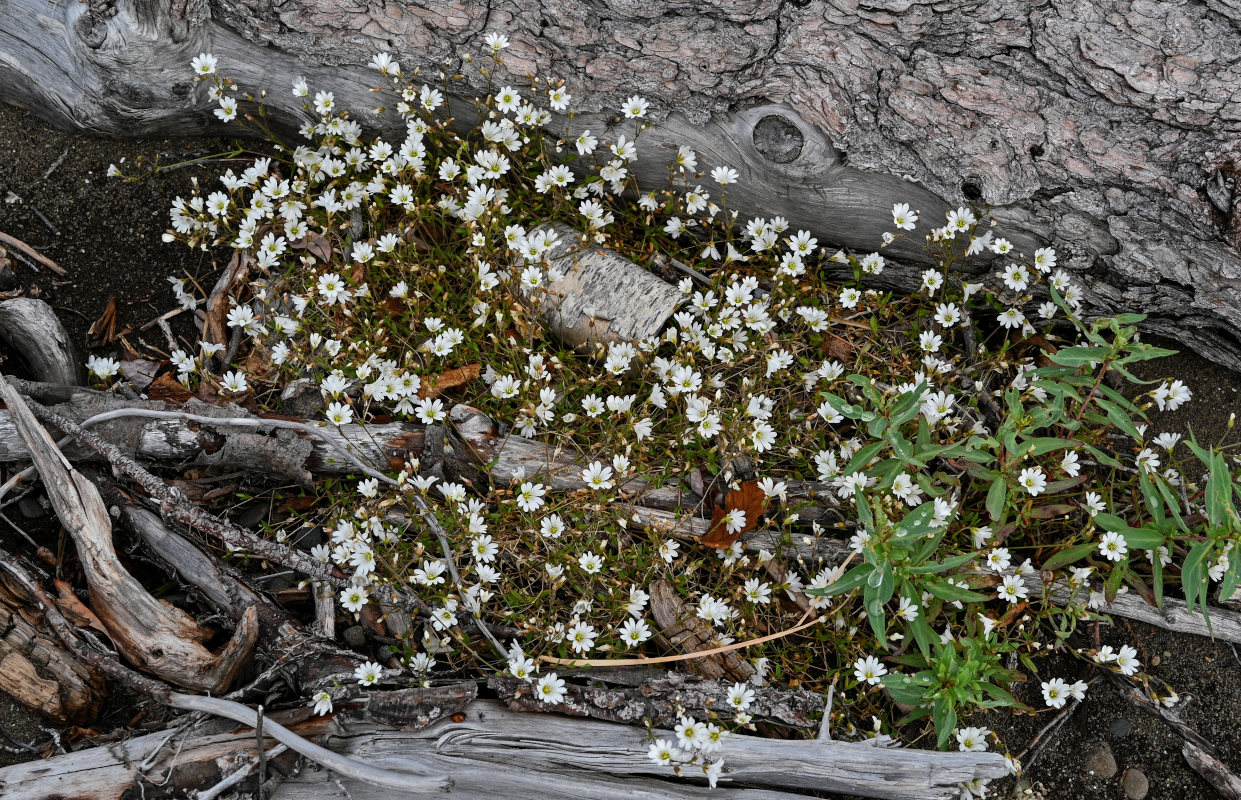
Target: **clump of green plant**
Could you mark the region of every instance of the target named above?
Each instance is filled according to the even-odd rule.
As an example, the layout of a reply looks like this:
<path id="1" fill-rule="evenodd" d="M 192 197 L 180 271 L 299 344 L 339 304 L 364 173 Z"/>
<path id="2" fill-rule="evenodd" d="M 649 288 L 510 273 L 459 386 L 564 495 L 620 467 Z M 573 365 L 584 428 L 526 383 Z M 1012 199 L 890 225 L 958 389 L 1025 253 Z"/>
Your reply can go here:
<path id="1" fill-rule="evenodd" d="M 1237 480 L 1222 451 L 1169 433 L 1147 438 L 1150 408 L 1174 409 L 1192 397 L 1181 381 L 1161 380 L 1135 397 L 1108 383 L 1114 376 L 1140 386 L 1129 366 L 1170 354 L 1139 341 L 1136 314 L 1085 323 L 1079 316 L 1081 292 L 1048 247 L 1026 256 L 992 233 L 980 209 L 956 208 L 938 228 L 898 202 L 884 245 L 922 229 L 933 262 L 917 294 L 901 298 L 866 287 L 887 266 L 882 253 L 824 255 L 814 237 L 777 217 L 736 224 L 725 199 L 738 174 L 725 164 L 700 173 L 695 152 L 682 146 L 664 188 L 638 187 L 630 170 L 646 125 L 647 103 L 631 97 L 612 131 L 575 130 L 564 87 L 535 80 L 528 88 L 501 87 L 477 102 L 478 124 L 464 132 L 441 120 L 445 91 L 404 78 L 398 63 L 382 53 L 371 64 L 384 76 L 398 137 L 368 140 L 328 92 L 293 86 L 306 103 L 305 141 L 221 178 L 222 188 L 176 201 L 171 238 L 193 246 L 228 246 L 252 263 L 254 279 L 226 321 L 264 358 L 223 364 L 224 341 L 172 353 L 182 383 L 266 402 L 293 379 L 312 379 L 324 395 L 324 425 L 361 427 L 383 418 L 445 425 L 452 401 L 428 389 L 473 373 L 454 395 L 528 437 L 580 458 L 580 488 L 556 491 L 543 473 L 483 486 L 435 479 L 410 462 L 399 474 L 365 478 L 291 524 L 327 524 L 331 539 L 313 552 L 356 576 L 339 601 L 351 614 L 382 600 L 385 585 L 413 586 L 431 610 L 392 663 L 364 666 L 358 681 L 428 681 L 443 669 L 508 670 L 548 704 L 565 696 L 556 665 L 653 655 L 648 588 L 666 578 L 726 645 L 790 631 L 744 651 L 765 679 L 838 692 L 832 723 L 844 736 L 867 736 L 861 720 L 877 717 L 879 733 L 917 737 L 930 717 L 937 746 L 985 750 L 990 731 L 958 724 L 974 710 L 1005 706 L 1033 714 L 1085 693 L 1086 684 L 1038 674 L 1037 655 L 1057 647 L 1147 683 L 1134 648 L 1079 648 L 1069 639 L 1080 621 L 1098 617 L 1118 593 L 1132 590 L 1159 603 L 1169 583 L 1204 610 L 1213 583 L 1227 597 L 1237 584 Z M 708 281 L 680 280 L 686 302 L 662 335 L 585 352 L 565 348 L 540 324 L 536 300 L 562 277 L 552 258 L 563 243 L 551 221 L 648 266 L 657 252 L 686 262 Z M 748 498 L 721 509 L 711 528 L 733 542 L 715 549 L 638 513 L 645 493 L 697 474 L 707 495 Z M 753 725 L 745 683 L 711 721 L 683 720 L 675 741 L 654 741 L 651 756 L 661 764 L 701 767 L 714 783 L 726 732 Z M 194 64 L 226 122 L 255 100 L 216 74 L 216 60 L 205 53 Z M 518 629 L 521 641 L 502 658 L 462 630 L 471 615 Z M 959 278 L 962 261 L 987 254 L 999 270 L 976 284 Z M 450 566 L 435 532 L 412 510 L 427 503 L 460 560 Z M 1012 686 L 1039 675 L 1043 702 L 1018 701 Z M 1206 468 L 1205 488 L 1191 482 L 1178 456 L 1185 449 Z M 681 517 L 712 517 L 715 508 L 681 508 Z M 506 42 L 495 36 L 488 43 L 497 66 Z M 182 304 L 198 301 L 174 278 Z M 321 713 L 332 707 L 327 693 L 314 699 Z M 747 550 L 756 528 L 771 533 Z"/>

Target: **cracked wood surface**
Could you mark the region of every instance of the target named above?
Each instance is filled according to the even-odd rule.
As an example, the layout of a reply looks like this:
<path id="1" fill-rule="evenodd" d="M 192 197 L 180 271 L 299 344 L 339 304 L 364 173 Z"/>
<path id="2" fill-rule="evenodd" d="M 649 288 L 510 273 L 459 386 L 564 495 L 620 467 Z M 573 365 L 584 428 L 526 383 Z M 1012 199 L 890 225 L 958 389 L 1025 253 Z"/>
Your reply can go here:
<path id="1" fill-rule="evenodd" d="M 779 213 L 828 242 L 871 251 L 878 243 L 892 202 L 909 202 L 932 219 L 959 202 L 991 203 L 1005 235 L 1027 253 L 1044 242 L 1056 245 L 1062 266 L 1082 279 L 1092 313 L 1150 312 L 1150 330 L 1172 336 L 1219 362 L 1241 369 L 1241 186 L 1241 6 L 1233 2 L 961 0 L 717 0 L 713 2 L 609 0 L 435 0 L 340 4 L 332 0 L 96 0 L 89 3 L 12 0 L 0 17 L 0 94 L 60 125 L 113 135 L 218 131 L 203 85 L 196 88 L 187 65 L 194 54 L 209 49 L 243 89 L 271 88 L 268 101 L 276 117 L 300 118 L 300 102 L 285 90 L 299 74 L 374 126 L 372 87 L 381 79 L 363 66 L 375 50 L 393 50 L 408 72 L 462 71 L 461 98 L 481 90 L 484 33 L 503 32 L 512 40 L 497 80 L 524 86 L 522 76 L 536 73 L 563 79 L 581 111 L 574 126 L 604 132 L 623 97 L 640 92 L 662 116 L 634 172 L 660 182 L 674 144 L 688 143 L 700 152 L 700 167 L 728 164 L 743 174 L 728 204 L 750 215 Z M 920 267 L 895 264 L 882 276 L 897 289 L 913 287 Z M 912 246 L 889 248 L 893 260 L 919 258 Z M 458 97 L 455 112 L 472 110 Z"/>

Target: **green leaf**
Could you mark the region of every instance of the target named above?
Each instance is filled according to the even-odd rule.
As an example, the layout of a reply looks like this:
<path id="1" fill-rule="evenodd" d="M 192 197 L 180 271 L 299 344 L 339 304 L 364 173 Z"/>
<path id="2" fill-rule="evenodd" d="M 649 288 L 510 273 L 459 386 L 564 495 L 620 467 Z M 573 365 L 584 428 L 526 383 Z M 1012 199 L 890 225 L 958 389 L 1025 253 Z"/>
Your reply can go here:
<path id="1" fill-rule="evenodd" d="M 882 684 L 894 701 L 911 706 L 920 706 L 924 704 L 928 690 L 931 685 L 930 678 L 920 678 L 902 673 L 890 673 L 882 677 Z"/>
<path id="2" fill-rule="evenodd" d="M 1182 589 L 1184 593 L 1188 611 L 1192 612 L 1196 601 L 1200 598 L 1204 617 L 1207 613 L 1209 582 L 1206 565 L 1207 557 L 1212 547 L 1213 542 L 1204 542 L 1196 545 L 1188 553 L 1181 567 Z"/>
<path id="3" fill-rule="evenodd" d="M 927 591 L 934 596 L 947 602 L 961 601 L 966 602 L 984 602 L 989 599 L 986 595 L 945 582 L 929 582 L 923 585 Z"/>
<path id="4" fill-rule="evenodd" d="M 941 561 L 928 564 L 924 564 L 908 568 L 909 574 L 925 574 L 940 573 L 955 569 L 960 567 L 977 557 L 977 553 L 968 553 L 947 558 Z"/>
<path id="5" fill-rule="evenodd" d="M 1025 439 L 1018 446 L 1018 454 L 1035 457 L 1059 450 L 1077 447 L 1077 442 L 1060 438 L 1040 437 Z"/>
<path id="6" fill-rule="evenodd" d="M 843 474 L 847 476 L 852 474 L 864 468 L 887 444 L 885 441 L 877 441 L 865 446 L 858 451 L 843 470 Z"/>
<path id="7" fill-rule="evenodd" d="M 1133 528 L 1120 518 L 1110 513 L 1101 513 L 1095 516 L 1096 523 L 1106 531 L 1118 533 L 1125 538 L 1127 546 L 1131 549 L 1152 550 L 1165 543 L 1165 537 L 1162 532 L 1145 528 Z"/>
<path id="8" fill-rule="evenodd" d="M 937 735 L 937 749 L 943 749 L 951 736 L 956 725 L 956 717 L 955 704 L 951 698 L 942 694 L 934 703 L 933 720 Z"/>
<path id="9" fill-rule="evenodd" d="M 1119 429 L 1136 440 L 1141 441 L 1141 435 L 1129 414 L 1112 402 L 1096 396 L 1094 399 L 1096 404 L 1105 412 L 1109 421 Z"/>
<path id="10" fill-rule="evenodd" d="M 1097 543 L 1090 542 L 1075 547 L 1062 550 L 1054 554 L 1044 562 L 1042 569 L 1049 571 L 1053 571 L 1074 563 L 1084 558 L 1097 549 Z"/>
<path id="11" fill-rule="evenodd" d="M 1048 354 L 1049 359 L 1056 364 L 1069 367 L 1079 367 L 1094 362 L 1101 362 L 1107 359 L 1112 353 L 1109 347 L 1078 347 L 1063 348 L 1054 353 Z"/>
<path id="12" fill-rule="evenodd" d="M 874 571 L 875 567 L 867 563 L 863 563 L 851 569 L 835 582 L 821 589 L 804 589 L 805 594 L 816 596 L 833 596 L 856 589 L 868 580 L 870 573 Z"/>
<path id="13" fill-rule="evenodd" d="M 875 521 L 872 511 L 863 491 L 855 491 L 854 495 L 860 521 L 867 532 L 876 533 L 875 528 Z"/>
<path id="14" fill-rule="evenodd" d="M 920 538 L 932 530 L 931 522 L 934 516 L 935 504 L 932 499 L 921 504 L 906 515 L 896 527 L 898 539 L 915 538 Z"/>
<path id="15" fill-rule="evenodd" d="M 986 499 L 986 508 L 990 517 L 994 521 L 998 521 L 1001 519 L 1007 497 L 1007 483 L 1005 478 L 1001 476 L 994 481 L 988 491 Z"/>

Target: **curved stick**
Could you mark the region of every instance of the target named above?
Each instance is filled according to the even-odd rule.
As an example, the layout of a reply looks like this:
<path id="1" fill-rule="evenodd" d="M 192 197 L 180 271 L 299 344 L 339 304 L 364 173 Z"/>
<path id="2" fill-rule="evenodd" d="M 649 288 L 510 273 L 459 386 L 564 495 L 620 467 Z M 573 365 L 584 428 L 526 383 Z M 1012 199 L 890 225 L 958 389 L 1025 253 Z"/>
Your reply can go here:
<path id="1" fill-rule="evenodd" d="M 305 757 L 341 775 L 374 785 L 419 794 L 450 790 L 454 782 L 449 776 L 421 776 L 370 765 L 333 752 L 301 737 L 269 718 L 264 718 L 263 727 L 276 740 Z M 173 707 L 186 710 L 203 712 L 227 718 L 252 727 L 258 724 L 258 714 L 245 705 L 219 698 L 171 693 L 167 702 Z"/>

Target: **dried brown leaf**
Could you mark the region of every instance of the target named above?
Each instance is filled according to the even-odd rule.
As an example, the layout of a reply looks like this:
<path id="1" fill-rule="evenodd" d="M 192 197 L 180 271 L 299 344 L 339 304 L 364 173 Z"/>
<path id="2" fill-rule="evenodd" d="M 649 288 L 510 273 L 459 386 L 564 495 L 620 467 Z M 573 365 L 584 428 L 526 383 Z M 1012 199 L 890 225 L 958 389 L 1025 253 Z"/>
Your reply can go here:
<path id="1" fill-rule="evenodd" d="M 730 491 L 725 499 L 724 506 L 716 506 L 709 529 L 700 541 L 705 545 L 720 549 L 727 549 L 739 538 L 757 525 L 759 519 L 766 507 L 767 501 L 766 495 L 758 486 L 757 481 L 747 481 L 740 484 L 738 489 Z M 744 527 L 734 533 L 729 532 L 724 522 L 725 514 L 736 509 L 742 510 L 746 513 Z"/>
<path id="2" fill-rule="evenodd" d="M 823 339 L 820 346 L 825 355 L 844 364 L 852 364 L 854 347 L 850 341 L 829 331 L 822 333 Z"/>
<path id="3" fill-rule="evenodd" d="M 424 399 L 437 397 L 446 391 L 466 384 L 478 378 L 481 373 L 481 364 L 473 364 L 448 371 L 438 376 L 424 378 L 418 393 L 420 398 Z"/>
<path id="4" fill-rule="evenodd" d="M 165 373 L 156 377 L 147 388 L 148 397 L 153 401 L 162 401 L 177 404 L 182 404 L 192 399 L 193 395 L 184 385 L 179 382 L 169 373 Z"/>
<path id="5" fill-rule="evenodd" d="M 332 248 L 329 238 L 317 233 L 308 232 L 306 236 L 290 245 L 290 249 L 305 250 L 320 261 L 326 263 L 330 261 L 332 253 Z"/>

